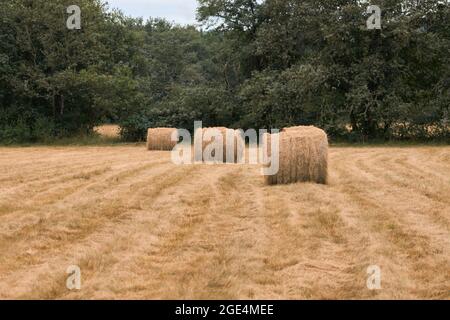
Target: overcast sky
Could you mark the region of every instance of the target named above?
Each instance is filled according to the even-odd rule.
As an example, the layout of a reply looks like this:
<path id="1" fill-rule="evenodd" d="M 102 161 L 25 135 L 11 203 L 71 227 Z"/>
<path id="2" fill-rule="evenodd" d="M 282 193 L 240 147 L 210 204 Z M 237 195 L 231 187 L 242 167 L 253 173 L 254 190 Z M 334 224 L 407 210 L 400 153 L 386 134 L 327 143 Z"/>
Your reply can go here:
<path id="1" fill-rule="evenodd" d="M 146 19 L 150 17 L 159 17 L 166 18 L 167 20 L 182 24 L 192 24 L 196 22 L 195 18 L 197 5 L 197 0 L 106 0 L 109 4 L 111 8 L 115 7 L 120 9 L 127 15 L 135 17 L 142 17 Z"/>

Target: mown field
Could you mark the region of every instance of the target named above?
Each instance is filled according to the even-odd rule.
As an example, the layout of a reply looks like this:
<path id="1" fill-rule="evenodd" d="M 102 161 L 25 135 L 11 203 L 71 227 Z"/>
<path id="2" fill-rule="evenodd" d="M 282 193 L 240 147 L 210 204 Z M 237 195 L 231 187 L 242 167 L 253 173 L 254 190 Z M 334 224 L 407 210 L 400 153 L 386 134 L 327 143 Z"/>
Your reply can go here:
<path id="1" fill-rule="evenodd" d="M 330 152 L 330 185 L 299 184 L 265 187 L 257 166 L 213 165 L 174 166 L 170 160 L 170 153 L 145 151 L 144 146 L 107 146 L 102 147 L 56 147 L 0 148 L 0 298 L 63 299 L 91 298 L 184 299 L 313 299 L 450 298 L 450 147 L 402 147 L 332 148 Z M 79 265 L 82 272 L 82 290 L 70 292 L 66 287 L 66 270 L 69 265 Z M 382 272 L 382 290 L 370 291 L 366 286 L 366 268 L 371 265 L 380 265 Z"/>

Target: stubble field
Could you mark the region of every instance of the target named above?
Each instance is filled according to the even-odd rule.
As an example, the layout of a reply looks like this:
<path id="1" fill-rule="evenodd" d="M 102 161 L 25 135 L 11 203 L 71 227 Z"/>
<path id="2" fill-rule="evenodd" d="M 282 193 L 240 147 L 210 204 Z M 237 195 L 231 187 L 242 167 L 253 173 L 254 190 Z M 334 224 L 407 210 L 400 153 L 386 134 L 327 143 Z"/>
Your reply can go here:
<path id="1" fill-rule="evenodd" d="M 433 298 L 450 299 L 450 147 L 366 148 L 330 148 L 330 185 L 298 184 L 283 186 L 265 186 L 257 166 L 210 165 L 174 166 L 168 152 L 147 152 L 143 146 L 114 146 L 108 147 L 58 147 L 0 148 L 0 298 L 51 299 L 318 299 L 400 299 Z M 66 268 L 78 264 L 82 273 L 81 291 L 69 291 L 66 287 Z M 382 289 L 373 291 L 368 290 L 366 269 L 371 265 L 379 265 L 382 272 Z"/>

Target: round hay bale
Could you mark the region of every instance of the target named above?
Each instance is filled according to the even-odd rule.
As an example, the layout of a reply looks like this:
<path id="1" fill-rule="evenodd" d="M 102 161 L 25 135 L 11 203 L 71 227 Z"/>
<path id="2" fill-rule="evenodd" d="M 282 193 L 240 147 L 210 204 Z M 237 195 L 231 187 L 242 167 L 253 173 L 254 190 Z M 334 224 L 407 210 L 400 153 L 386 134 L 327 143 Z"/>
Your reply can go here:
<path id="1" fill-rule="evenodd" d="M 311 127 L 299 127 L 285 128 L 279 134 L 279 170 L 277 174 L 264 177 L 267 185 L 286 184 L 300 182 L 313 182 L 322 184 L 326 184 L 328 180 L 328 138 L 326 133 L 322 130 L 318 128 L 310 126 Z M 271 135 L 267 134 L 263 140 L 267 147 L 269 156 L 271 156 Z"/>
<path id="2" fill-rule="evenodd" d="M 170 151 L 174 149 L 178 142 L 179 141 L 172 141 L 172 136 L 178 129 L 170 128 L 149 128 L 147 136 L 147 149 L 155 151 Z"/>
<path id="3" fill-rule="evenodd" d="M 210 134 L 215 133 L 210 130 L 216 130 L 222 136 L 223 148 L 223 163 L 237 163 L 238 157 L 238 145 L 243 145 L 244 143 L 242 138 L 238 131 L 233 129 L 229 129 L 225 127 L 212 127 L 210 128 L 201 128 L 197 130 L 196 135 L 201 133 L 202 137 L 202 149 L 201 151 L 203 156 L 206 149 L 210 144 L 214 142 L 214 139 L 205 139 L 205 135 L 208 131 Z M 233 161 L 227 161 L 227 151 L 233 152 Z M 233 141 L 229 141 L 229 135 L 233 137 Z M 215 156 L 214 151 L 212 155 L 213 158 Z M 207 161 L 208 163 L 208 159 L 203 159 Z M 245 144 L 243 148 L 245 150 Z"/>

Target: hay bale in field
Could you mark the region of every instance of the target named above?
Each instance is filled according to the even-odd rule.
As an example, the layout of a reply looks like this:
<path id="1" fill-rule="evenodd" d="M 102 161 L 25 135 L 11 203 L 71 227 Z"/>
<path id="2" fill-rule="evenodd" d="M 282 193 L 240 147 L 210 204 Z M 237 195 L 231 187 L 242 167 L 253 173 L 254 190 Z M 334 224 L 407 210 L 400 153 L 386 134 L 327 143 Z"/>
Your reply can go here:
<path id="1" fill-rule="evenodd" d="M 223 163 L 236 163 L 238 159 L 238 146 L 240 146 L 243 151 L 245 148 L 245 144 L 241 136 L 237 130 L 230 129 L 223 127 L 214 127 L 210 128 L 200 128 L 195 132 L 196 136 L 201 135 L 202 139 L 202 147 L 201 151 L 204 156 L 205 151 L 215 140 L 214 136 L 218 134 L 222 137 L 223 149 L 222 153 Z M 215 158 L 215 150 L 212 151 L 211 158 Z M 210 162 L 212 159 L 202 159 L 206 162 Z M 232 160 L 228 161 L 228 158 L 232 158 Z M 227 153 L 230 153 L 230 154 L 227 158 Z M 232 140 L 229 139 L 232 137 Z M 231 152 L 233 156 L 231 156 Z"/>
<path id="2" fill-rule="evenodd" d="M 102 137 L 107 138 L 118 138 L 120 137 L 121 129 L 120 127 L 121 126 L 108 124 L 109 125 L 103 125 L 95 127 L 94 128 L 94 132 L 98 134 Z"/>
<path id="3" fill-rule="evenodd" d="M 295 127 L 283 129 L 279 134 L 279 171 L 276 175 L 265 176 L 265 182 L 269 185 L 295 183 L 296 182 L 314 182 L 322 184 L 326 184 L 328 179 L 328 139 L 327 135 L 322 129 L 312 127 Z M 268 154 L 271 155 L 270 145 L 271 139 L 271 135 L 267 134 L 263 140 L 268 149 Z"/>
<path id="4" fill-rule="evenodd" d="M 178 141 L 172 141 L 172 135 L 178 130 L 173 128 L 149 128 L 147 136 L 147 149 L 155 151 L 169 151 L 173 150 L 176 145 L 177 145 Z"/>

